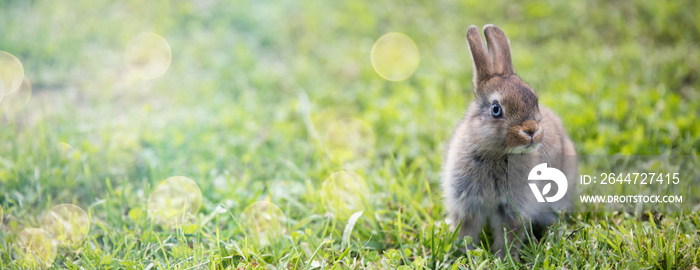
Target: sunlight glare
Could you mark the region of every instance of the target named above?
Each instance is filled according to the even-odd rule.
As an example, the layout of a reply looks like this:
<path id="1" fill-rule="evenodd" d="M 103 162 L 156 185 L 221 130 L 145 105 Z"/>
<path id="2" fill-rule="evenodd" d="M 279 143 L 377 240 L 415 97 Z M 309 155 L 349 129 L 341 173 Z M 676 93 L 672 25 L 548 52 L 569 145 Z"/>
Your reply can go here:
<path id="1" fill-rule="evenodd" d="M 384 35 L 377 40 L 374 44 L 371 51 L 371 61 L 374 68 L 377 73 L 384 78 L 391 81 L 401 81 L 410 77 L 415 71 L 419 65 L 420 59 L 419 51 L 416 45 L 412 39 L 406 35 L 401 33 L 392 32 Z"/>
<path id="2" fill-rule="evenodd" d="M 322 187 L 321 198 L 326 210 L 331 212 L 341 219 L 348 219 L 354 212 L 365 210 L 369 189 L 364 179 L 357 174 L 349 171 L 341 171 L 333 174 L 326 179 Z"/>
<path id="3" fill-rule="evenodd" d="M 1 78 L 0 81 L 0 104 L 1 106 L 4 99 L 5 93 L 5 89 L 4 84 Z"/>
<path id="4" fill-rule="evenodd" d="M 192 180 L 186 177 L 180 176 L 175 176 L 167 179 L 160 183 L 152 192 L 149 197 L 148 204 L 148 212 L 150 217 L 157 223 L 164 227 L 169 227 L 181 225 L 186 221 L 193 218 L 199 210 L 202 203 L 202 194 L 197 184 Z"/>
<path id="5" fill-rule="evenodd" d="M 69 204 L 61 204 L 53 207 L 46 217 L 45 229 L 61 244 L 71 248 L 76 248 L 84 242 L 88 234 L 90 227 L 90 221 L 86 212 L 81 208 L 75 205 Z"/>
<path id="6" fill-rule="evenodd" d="M 4 99 L 0 96 L 0 110 L 2 110 L 7 114 L 13 114 L 18 112 L 24 108 L 28 103 L 31 98 L 32 94 L 32 89 L 30 81 L 25 76 L 18 90 L 17 90 L 11 94 L 4 95 Z"/>
<path id="7" fill-rule="evenodd" d="M 282 211 L 273 203 L 266 201 L 258 201 L 245 208 L 241 215 L 240 224 L 247 236 L 252 242 L 264 246 L 279 243 L 282 237 L 285 233 L 285 226 L 286 218 Z"/>
<path id="8" fill-rule="evenodd" d="M 20 232 L 18 235 L 16 246 L 18 253 L 18 259 L 22 262 L 22 266 L 31 269 L 49 267 L 53 262 L 57 252 L 56 244 L 49 233 L 41 229 L 29 228 Z"/>
<path id="9" fill-rule="evenodd" d="M 125 59 L 129 69 L 133 73 L 138 77 L 145 80 L 149 80 L 154 79 L 164 74 L 171 64 L 171 49 L 167 41 L 159 35 L 154 33 L 142 33 L 133 38 L 127 45 L 125 53 Z"/>
<path id="10" fill-rule="evenodd" d="M 4 51 L 0 51 L 0 79 L 4 84 L 5 90 L 3 95 L 9 95 L 16 91 L 20 86 L 23 80 L 24 76 L 24 71 L 22 63 L 13 55 L 9 53 Z"/>

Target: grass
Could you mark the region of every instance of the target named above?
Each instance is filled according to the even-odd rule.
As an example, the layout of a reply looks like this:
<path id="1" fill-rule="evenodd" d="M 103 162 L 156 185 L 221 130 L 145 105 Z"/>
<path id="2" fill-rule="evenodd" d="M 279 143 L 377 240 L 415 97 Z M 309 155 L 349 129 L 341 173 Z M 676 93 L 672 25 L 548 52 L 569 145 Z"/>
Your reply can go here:
<path id="1" fill-rule="evenodd" d="M 434 2 L 406 1 L 394 3 L 367 1 L 237 1 L 229 4 L 212 1 L 121 1 L 5 1 L 0 3 L 0 49 L 18 57 L 33 88 L 32 100 L 20 111 L 5 110 L 0 123 L 0 205 L 5 212 L 0 233 L 0 268 L 25 268 L 13 249 L 19 230 L 44 226 L 43 216 L 57 203 L 75 203 L 87 212 L 92 223 L 86 241 L 74 248 L 59 245 L 52 268 L 193 269 L 209 268 L 294 269 L 552 268 L 689 269 L 700 265 L 700 216 L 697 212 L 665 213 L 656 219 L 623 212 L 574 214 L 556 227 L 567 237 L 528 244 L 521 251 L 521 262 L 497 258 L 482 249 L 467 252 L 444 223 L 439 174 L 445 143 L 471 98 L 471 62 L 464 37 L 468 25 L 498 24 L 509 35 L 516 72 L 538 92 L 541 102 L 559 113 L 580 155 L 697 155 L 700 148 L 700 103 L 699 6 L 692 1 L 529 1 L 516 4 L 494 1 Z M 161 181 L 177 174 L 193 179 L 201 191 L 203 201 L 187 224 L 167 229 L 147 216 L 149 195 Z M 420 64 L 412 77 L 400 82 L 386 81 L 373 70 L 369 54 L 376 39 L 389 32 L 401 32 L 412 38 L 420 51 Z M 143 32 L 156 32 L 169 42 L 173 60 L 164 76 L 144 82 L 130 76 L 122 53 L 132 37 Z M 333 159 L 326 150 L 326 131 L 345 116 L 363 120 L 362 154 L 345 163 Z M 352 171 L 364 179 L 368 192 L 359 196 L 362 213 L 333 211 L 336 202 L 324 197 L 323 182 L 337 171 Z M 271 202 L 284 214 L 282 234 L 263 245 L 246 224 L 245 208 L 256 202 Z"/>

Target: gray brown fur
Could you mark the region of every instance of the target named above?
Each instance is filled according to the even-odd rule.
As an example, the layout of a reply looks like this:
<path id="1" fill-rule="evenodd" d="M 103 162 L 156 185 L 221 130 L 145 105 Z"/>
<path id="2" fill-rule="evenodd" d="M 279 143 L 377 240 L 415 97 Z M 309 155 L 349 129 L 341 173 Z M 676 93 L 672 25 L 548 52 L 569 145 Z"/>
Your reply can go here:
<path id="1" fill-rule="evenodd" d="M 470 26 L 467 33 L 467 39 L 473 62 L 473 86 L 475 98 L 470 104 L 462 120 L 458 125 L 449 142 L 443 167 L 442 185 L 445 205 L 453 228 L 461 221 L 459 237 L 470 236 L 474 239 L 473 245 L 479 245 L 479 237 L 487 220 L 494 237 L 492 250 L 502 256 L 505 243 L 504 228 L 507 232 L 508 241 L 517 246 L 524 234 L 524 227 L 530 223 L 551 224 L 556 217 L 556 209 L 540 209 L 540 205 L 532 203 L 532 195 L 527 183 L 508 182 L 506 178 L 508 166 L 507 160 L 508 154 L 517 154 L 539 156 L 564 155 L 575 156 L 576 152 L 558 116 L 546 107 L 539 105 L 536 93 L 515 74 L 511 59 L 509 42 L 504 32 L 496 26 L 486 25 L 483 30 L 489 45 L 487 52 L 477 26 Z M 503 111 L 503 118 L 494 118 L 491 114 L 491 105 L 498 101 Z M 570 170 L 564 171 L 572 185 L 575 172 L 575 157 Z M 513 206 L 517 208 L 518 213 L 512 210 Z M 512 252 L 517 259 L 518 253 Z M 562 202 L 562 207 L 568 203 Z"/>

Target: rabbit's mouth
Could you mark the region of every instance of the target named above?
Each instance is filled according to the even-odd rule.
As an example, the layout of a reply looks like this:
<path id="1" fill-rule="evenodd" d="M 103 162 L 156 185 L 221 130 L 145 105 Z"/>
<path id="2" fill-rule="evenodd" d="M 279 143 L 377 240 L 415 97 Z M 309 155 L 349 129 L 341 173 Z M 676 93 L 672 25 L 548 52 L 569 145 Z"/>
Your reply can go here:
<path id="1" fill-rule="evenodd" d="M 512 148 L 508 151 L 512 154 L 527 154 L 535 152 L 541 147 L 542 143 L 540 142 L 535 142 L 531 140 L 530 142 L 524 145 L 519 146 Z"/>

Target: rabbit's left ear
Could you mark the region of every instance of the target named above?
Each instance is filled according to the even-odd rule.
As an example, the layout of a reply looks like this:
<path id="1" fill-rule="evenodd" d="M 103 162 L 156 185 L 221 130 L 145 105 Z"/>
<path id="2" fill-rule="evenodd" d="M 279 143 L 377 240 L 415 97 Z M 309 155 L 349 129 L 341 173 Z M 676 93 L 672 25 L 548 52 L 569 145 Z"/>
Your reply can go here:
<path id="1" fill-rule="evenodd" d="M 512 63 L 509 42 L 508 38 L 500 28 L 494 25 L 489 24 L 484 27 L 484 34 L 486 38 L 489 52 L 494 73 L 500 75 L 507 76 L 515 74 Z"/>
<path id="2" fill-rule="evenodd" d="M 492 75 L 492 65 L 477 26 L 473 25 L 468 28 L 466 38 L 470 49 L 473 65 L 473 83 L 474 91 L 477 96 L 483 94 L 483 92 L 479 85 L 488 80 Z"/>

